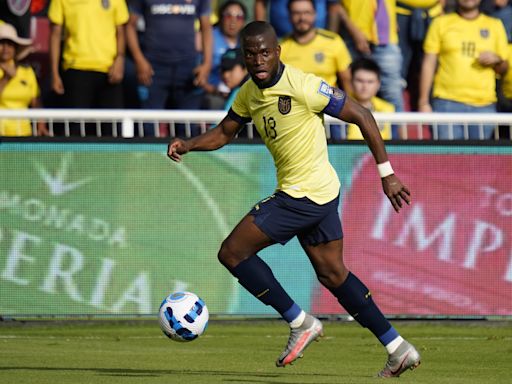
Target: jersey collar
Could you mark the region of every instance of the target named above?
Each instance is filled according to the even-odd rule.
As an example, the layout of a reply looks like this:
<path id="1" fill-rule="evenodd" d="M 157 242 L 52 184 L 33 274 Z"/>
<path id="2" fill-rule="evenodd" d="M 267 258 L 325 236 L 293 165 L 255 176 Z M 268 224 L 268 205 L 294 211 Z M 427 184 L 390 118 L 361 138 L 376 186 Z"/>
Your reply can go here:
<path id="1" fill-rule="evenodd" d="M 279 68 L 276 74 L 270 83 L 266 86 L 259 86 L 258 84 L 258 88 L 263 89 L 269 88 L 273 86 L 278 83 L 278 82 L 281 78 L 285 68 L 285 66 L 280 60 L 279 67 Z"/>

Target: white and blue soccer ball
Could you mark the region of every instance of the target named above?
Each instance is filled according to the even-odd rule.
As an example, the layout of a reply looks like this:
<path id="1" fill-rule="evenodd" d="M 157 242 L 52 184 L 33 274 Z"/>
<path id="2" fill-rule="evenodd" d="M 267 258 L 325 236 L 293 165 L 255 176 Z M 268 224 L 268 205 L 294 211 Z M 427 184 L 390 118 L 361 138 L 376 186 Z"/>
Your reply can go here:
<path id="1" fill-rule="evenodd" d="M 194 340 L 204 333 L 207 327 L 209 318 L 209 313 L 204 301 L 195 294 L 190 292 L 175 292 L 166 297 L 161 304 L 159 310 L 159 324 L 164 334 L 174 341 L 187 342 Z"/>

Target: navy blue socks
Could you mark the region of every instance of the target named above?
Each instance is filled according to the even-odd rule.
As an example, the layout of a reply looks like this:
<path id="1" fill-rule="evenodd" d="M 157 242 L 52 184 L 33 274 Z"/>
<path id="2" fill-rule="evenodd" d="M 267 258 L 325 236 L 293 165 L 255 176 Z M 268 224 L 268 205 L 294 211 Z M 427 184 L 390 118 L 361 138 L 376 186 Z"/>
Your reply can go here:
<path id="1" fill-rule="evenodd" d="M 369 329 L 379 340 L 385 347 L 392 341 L 399 337 L 398 333 L 387 320 L 374 302 L 368 289 L 356 276 L 349 272 L 347 279 L 338 287 L 331 290 L 333 294 L 346 311 L 362 326 Z"/>
<path id="2" fill-rule="evenodd" d="M 260 258 L 256 254 L 243 261 L 230 271 L 239 281 L 239 283 L 253 295 L 266 305 L 272 306 L 286 321 L 290 323 L 298 317 L 302 313 L 301 309 L 289 296 L 277 280 L 269 266 Z"/>

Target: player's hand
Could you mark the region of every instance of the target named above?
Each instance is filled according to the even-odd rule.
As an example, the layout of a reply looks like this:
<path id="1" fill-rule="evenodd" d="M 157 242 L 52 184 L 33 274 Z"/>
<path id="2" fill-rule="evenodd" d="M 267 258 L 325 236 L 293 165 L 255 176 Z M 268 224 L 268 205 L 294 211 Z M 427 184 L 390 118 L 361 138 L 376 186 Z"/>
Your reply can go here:
<path id="1" fill-rule="evenodd" d="M 381 179 L 384 192 L 389 199 L 394 208 L 396 212 L 399 212 L 402 207 L 404 202 L 409 205 L 411 201 L 410 198 L 410 192 L 408 188 L 404 185 L 402 183 L 395 174 L 393 174 L 388 176 Z"/>
<path id="2" fill-rule="evenodd" d="M 176 162 L 180 162 L 181 160 L 182 155 L 186 154 L 189 150 L 187 143 L 184 140 L 177 138 L 170 142 L 170 143 L 168 147 L 168 151 L 167 154 L 170 159 Z"/>

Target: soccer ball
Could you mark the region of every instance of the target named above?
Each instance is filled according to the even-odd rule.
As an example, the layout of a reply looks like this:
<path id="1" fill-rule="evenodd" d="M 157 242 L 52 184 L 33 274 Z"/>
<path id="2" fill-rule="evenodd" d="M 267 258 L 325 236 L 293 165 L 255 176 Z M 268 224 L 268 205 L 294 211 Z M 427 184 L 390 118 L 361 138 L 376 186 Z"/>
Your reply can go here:
<path id="1" fill-rule="evenodd" d="M 166 297 L 161 304 L 159 310 L 159 321 L 160 327 L 164 334 L 174 341 L 187 342 L 194 340 L 204 332 L 208 325 L 209 313 L 204 301 L 195 294 L 190 292 L 175 292 Z"/>

